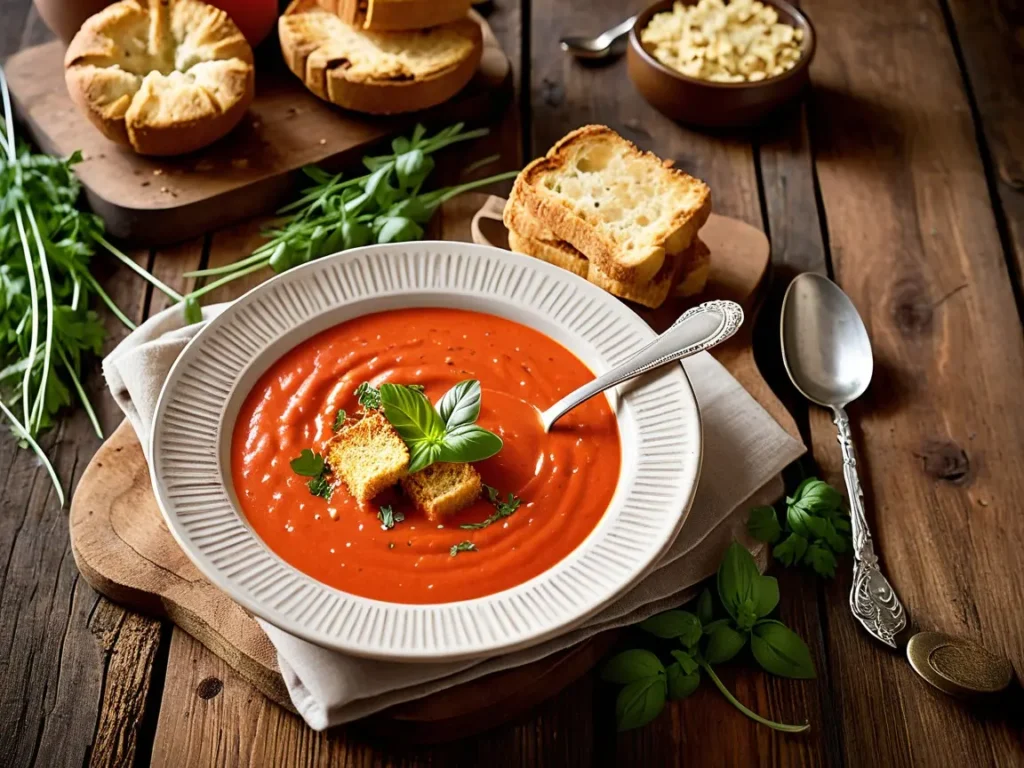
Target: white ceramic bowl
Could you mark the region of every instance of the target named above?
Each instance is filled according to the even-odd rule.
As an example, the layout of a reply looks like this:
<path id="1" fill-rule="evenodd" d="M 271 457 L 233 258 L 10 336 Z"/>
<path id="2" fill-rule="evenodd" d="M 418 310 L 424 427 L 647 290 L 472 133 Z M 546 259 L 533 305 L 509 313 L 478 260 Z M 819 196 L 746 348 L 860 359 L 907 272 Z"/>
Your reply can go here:
<path id="1" fill-rule="evenodd" d="M 374 247 L 337 254 L 277 276 L 245 295 L 211 322 L 187 346 L 169 374 L 158 402 L 150 450 L 153 489 L 172 534 L 203 574 L 253 614 L 312 643 L 360 656 L 399 661 L 445 661 L 488 656 L 536 644 L 579 624 L 618 597 L 646 573 L 675 538 L 692 501 L 700 469 L 701 430 L 696 400 L 681 365 L 668 366 L 624 386 L 611 399 L 617 415 L 622 450 L 621 475 L 611 505 L 596 528 L 574 552 L 549 570 L 512 589 L 473 600 L 433 605 L 395 604 L 354 596 L 323 584 L 283 561 L 256 536 L 239 510 L 229 471 L 231 436 L 240 406 L 257 379 L 288 350 L 323 330 L 360 315 L 399 307 L 444 306 L 487 312 L 530 326 L 557 340 L 598 374 L 623 360 L 655 335 L 627 306 L 586 281 L 546 263 L 495 248 L 451 242 L 419 242 Z"/>

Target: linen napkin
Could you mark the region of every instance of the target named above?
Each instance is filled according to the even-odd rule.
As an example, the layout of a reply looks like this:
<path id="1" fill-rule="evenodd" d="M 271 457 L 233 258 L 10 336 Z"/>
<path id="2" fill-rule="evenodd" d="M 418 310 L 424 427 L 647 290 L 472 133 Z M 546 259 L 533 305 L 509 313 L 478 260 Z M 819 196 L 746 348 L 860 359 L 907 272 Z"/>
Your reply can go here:
<path id="1" fill-rule="evenodd" d="M 683 362 L 697 398 L 704 430 L 703 466 L 694 504 L 679 536 L 659 562 L 626 594 L 578 627 L 534 647 L 489 659 L 464 662 L 399 664 L 357 658 L 316 646 L 259 620 L 278 653 L 279 666 L 296 709 L 312 728 L 319 730 L 356 719 L 490 673 L 531 662 L 574 645 L 601 631 L 631 624 L 687 601 L 701 581 L 713 573 L 726 546 L 735 537 L 757 553 L 757 545 L 746 536 L 745 519 L 750 506 L 772 502 L 782 494 L 781 470 L 804 452 L 804 446 L 783 430 L 718 362 L 705 352 Z M 173 307 L 153 317 L 134 331 L 104 360 L 103 367 L 109 390 L 132 424 L 147 455 L 153 415 L 161 387 L 175 359 L 202 325 L 185 326 L 181 309 Z M 219 314 L 227 304 L 203 308 L 204 322 Z"/>

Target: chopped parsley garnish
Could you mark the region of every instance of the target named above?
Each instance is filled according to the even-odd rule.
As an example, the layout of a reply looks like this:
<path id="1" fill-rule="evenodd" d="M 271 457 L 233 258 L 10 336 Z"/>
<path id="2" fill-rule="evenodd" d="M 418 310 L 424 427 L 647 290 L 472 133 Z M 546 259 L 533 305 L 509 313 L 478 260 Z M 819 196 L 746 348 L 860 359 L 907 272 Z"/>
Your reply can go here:
<path id="1" fill-rule="evenodd" d="M 371 385 L 369 382 L 363 382 L 355 389 L 355 395 L 359 403 L 364 409 L 371 410 L 375 410 L 381 408 L 381 396 L 379 390 Z"/>
<path id="2" fill-rule="evenodd" d="M 424 393 L 425 391 L 425 386 L 418 384 L 411 384 L 407 385 L 409 389 L 415 392 Z"/>
<path id="3" fill-rule="evenodd" d="M 460 525 L 461 529 L 474 530 L 485 528 L 497 521 L 516 513 L 522 501 L 512 493 L 508 493 L 506 501 L 499 501 L 500 494 L 495 488 L 486 484 L 481 484 L 490 502 L 495 505 L 495 512 L 483 521 L 478 523 Z"/>
<path id="4" fill-rule="evenodd" d="M 336 414 L 333 424 L 333 431 L 337 432 L 341 430 L 347 417 L 347 412 L 343 409 L 339 409 Z"/>
<path id="5" fill-rule="evenodd" d="M 326 476 L 329 470 L 321 454 L 315 453 L 310 449 L 303 449 L 298 457 L 290 461 L 291 468 L 298 475 L 311 478 L 307 483 L 310 493 L 328 500 L 331 498 L 333 489 Z"/>
<path id="6" fill-rule="evenodd" d="M 450 557 L 456 557 L 460 552 L 477 551 L 476 545 L 469 541 L 463 541 L 450 547 Z"/>
<path id="7" fill-rule="evenodd" d="M 383 530 L 390 530 L 398 523 L 403 522 L 405 518 L 403 513 L 399 512 L 394 512 L 391 506 L 387 505 L 380 508 L 376 518 L 381 522 L 381 526 Z"/>

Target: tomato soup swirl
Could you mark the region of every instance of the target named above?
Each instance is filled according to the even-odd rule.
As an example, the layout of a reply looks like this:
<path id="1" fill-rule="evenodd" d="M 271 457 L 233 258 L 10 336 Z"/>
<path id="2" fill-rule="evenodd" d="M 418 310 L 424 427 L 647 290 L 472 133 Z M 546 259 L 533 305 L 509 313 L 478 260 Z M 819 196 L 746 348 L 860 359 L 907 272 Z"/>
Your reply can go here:
<path id="1" fill-rule="evenodd" d="M 351 594 L 400 604 L 443 603 L 486 596 L 518 585 L 554 566 L 583 542 L 607 510 L 620 476 L 620 444 L 615 417 L 605 397 L 597 397 L 571 411 L 546 435 L 537 412 L 594 377 L 587 367 L 564 347 L 536 330 L 489 314 L 444 308 L 415 308 L 370 314 L 342 323 L 298 345 L 271 366 L 246 397 L 233 430 L 231 459 L 234 488 L 246 519 L 267 546 L 287 562 L 316 579 Z M 321 453 L 332 436 L 337 410 L 360 411 L 353 391 L 361 382 L 421 384 L 432 403 L 454 385 L 467 379 L 481 381 L 483 406 L 477 423 L 502 437 L 505 445 L 498 455 L 475 464 L 485 484 L 522 500 L 516 512 L 480 529 L 464 529 L 459 526 L 483 522 L 496 511 L 486 494 L 467 509 L 433 524 L 397 491 L 387 491 L 362 507 L 339 484 L 329 501 L 311 494 L 304 478 L 293 473 L 288 463 L 306 447 Z M 386 504 L 405 518 L 385 531 L 376 514 Z M 452 555 L 451 547 L 467 540 L 476 548 Z"/>

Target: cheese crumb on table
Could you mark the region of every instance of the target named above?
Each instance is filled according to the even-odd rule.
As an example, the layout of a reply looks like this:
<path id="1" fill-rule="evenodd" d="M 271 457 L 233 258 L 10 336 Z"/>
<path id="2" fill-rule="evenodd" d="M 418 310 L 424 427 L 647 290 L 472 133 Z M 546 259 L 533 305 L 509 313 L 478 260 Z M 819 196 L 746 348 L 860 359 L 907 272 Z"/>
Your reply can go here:
<path id="1" fill-rule="evenodd" d="M 687 76 L 715 82 L 754 82 L 780 75 L 794 67 L 802 54 L 803 30 L 779 21 L 776 9 L 757 0 L 736 0 L 726 3 L 721 0 L 700 0 L 694 5 L 674 4 L 672 10 L 655 14 L 641 33 L 641 40 L 649 52 L 663 64 Z"/>

